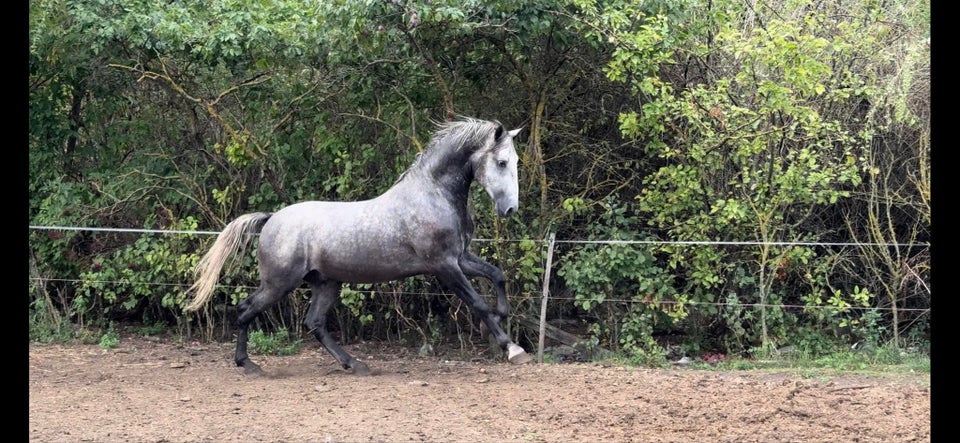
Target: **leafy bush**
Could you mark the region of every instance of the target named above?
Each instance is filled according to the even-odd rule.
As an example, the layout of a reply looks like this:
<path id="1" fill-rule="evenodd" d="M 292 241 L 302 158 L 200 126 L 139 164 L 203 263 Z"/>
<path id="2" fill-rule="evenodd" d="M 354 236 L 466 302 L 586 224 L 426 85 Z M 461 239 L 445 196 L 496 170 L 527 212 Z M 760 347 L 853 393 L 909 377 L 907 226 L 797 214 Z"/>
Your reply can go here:
<path id="1" fill-rule="evenodd" d="M 582 243 L 563 255 L 557 274 L 574 294 L 574 304 L 583 311 L 594 315 L 600 320 L 591 326 L 591 330 L 604 346 L 610 346 L 645 360 L 651 355 L 664 354 L 652 337 L 656 326 L 669 328 L 674 320 L 685 317 L 685 307 L 682 299 L 676 296 L 670 277 L 657 262 L 649 245 L 633 243 L 603 243 Z M 598 224 L 590 228 L 592 238 L 617 241 L 632 237 L 631 232 L 637 221 L 631 207 L 608 201 L 597 204 L 602 213 Z"/>
<path id="2" fill-rule="evenodd" d="M 182 282 L 191 282 L 194 267 L 202 251 L 197 250 L 193 235 L 183 235 L 157 236 L 153 234 L 144 234 L 128 245 L 121 247 L 108 255 L 97 257 L 89 270 L 80 274 L 82 282 L 73 301 L 73 307 L 78 316 L 92 315 L 105 319 L 139 318 L 143 322 L 171 321 L 177 323 L 182 320 L 181 308 L 185 303 L 185 287 Z M 191 216 L 173 225 L 170 229 L 195 230 L 198 223 Z"/>
<path id="3" fill-rule="evenodd" d="M 106 333 L 102 335 L 99 342 L 99 346 L 104 349 L 110 349 L 114 348 L 119 344 L 120 340 L 119 334 L 114 330 L 112 324 Z"/>
<path id="4" fill-rule="evenodd" d="M 793 343 L 819 355 L 837 342 L 889 343 L 929 350 L 930 259 L 925 249 L 930 227 L 929 123 L 930 1 L 827 1 L 812 9 L 806 2 L 782 2 L 775 8 L 752 9 L 742 1 L 605 2 L 593 0 L 482 3 L 416 0 L 400 2 L 270 2 L 251 9 L 237 2 L 213 2 L 202 8 L 156 0 L 79 2 L 30 1 L 29 217 L 32 225 L 81 227 L 217 229 L 235 215 L 310 199 L 362 199 L 382 193 L 423 146 L 430 122 L 458 112 L 525 126 L 527 139 L 519 140 L 522 211 L 506 223 L 493 216 L 485 193 L 473 193 L 477 236 L 495 241 L 475 246 L 506 272 L 513 313 L 534 311 L 545 257 L 541 238 L 554 231 L 570 240 L 601 240 L 760 241 L 759 246 L 586 244 L 557 252 L 561 269 L 553 289 L 577 294 L 572 303 L 553 303 L 550 310 L 591 320 L 594 338 L 644 359 L 657 356 L 655 338 L 666 329 L 683 329 L 690 349 L 769 350 Z M 30 334 L 45 341 L 77 337 L 95 342 L 103 325 L 122 320 L 192 327 L 234 324 L 235 307 L 256 284 L 252 251 L 222 275 L 212 307 L 182 321 L 182 296 L 204 243 L 194 238 L 39 229 L 31 232 Z M 455 296 L 397 298 L 397 293 L 438 293 L 431 281 L 413 280 L 374 287 L 370 297 L 347 291 L 338 318 L 344 336 L 363 334 L 391 337 L 406 325 L 428 325 L 425 338 L 462 325 Z M 299 328 L 305 303 L 297 294 L 260 319 L 276 327 Z M 856 242 L 860 247 L 770 245 L 771 241 Z M 868 245 L 918 243 L 916 249 Z M 818 337 L 820 328 L 840 335 Z M 419 26 L 408 21 L 417 10 Z"/>
<path id="5" fill-rule="evenodd" d="M 288 330 L 282 329 L 272 333 L 266 334 L 261 330 L 254 330 L 249 333 L 249 342 L 251 354 L 266 355 L 296 355 L 301 349 L 302 339 L 291 340 Z"/>

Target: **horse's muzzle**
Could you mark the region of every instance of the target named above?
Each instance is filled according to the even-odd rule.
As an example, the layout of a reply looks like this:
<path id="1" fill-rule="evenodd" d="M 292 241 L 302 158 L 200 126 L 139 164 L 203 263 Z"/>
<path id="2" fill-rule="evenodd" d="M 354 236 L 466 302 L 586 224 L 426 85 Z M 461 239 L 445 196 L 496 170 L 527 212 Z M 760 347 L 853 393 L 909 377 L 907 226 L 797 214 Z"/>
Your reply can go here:
<path id="1" fill-rule="evenodd" d="M 490 195 L 494 203 L 496 213 L 501 217 L 509 217 L 515 214 L 518 210 L 519 200 L 516 196 L 516 192 L 490 192 Z"/>

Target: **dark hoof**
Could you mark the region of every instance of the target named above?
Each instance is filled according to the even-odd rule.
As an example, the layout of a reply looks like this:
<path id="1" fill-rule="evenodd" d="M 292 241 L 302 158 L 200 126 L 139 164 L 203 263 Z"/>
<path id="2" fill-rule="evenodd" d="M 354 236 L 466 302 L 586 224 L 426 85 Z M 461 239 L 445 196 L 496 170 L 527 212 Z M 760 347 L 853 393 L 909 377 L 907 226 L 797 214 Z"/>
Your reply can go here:
<path id="1" fill-rule="evenodd" d="M 369 368 L 365 363 L 358 361 L 354 361 L 352 365 L 352 374 L 360 376 L 368 376 L 372 374 Z"/>
<path id="2" fill-rule="evenodd" d="M 244 375 L 249 376 L 260 376 L 264 374 L 260 366 L 252 362 L 248 361 L 241 366 L 244 368 Z"/>

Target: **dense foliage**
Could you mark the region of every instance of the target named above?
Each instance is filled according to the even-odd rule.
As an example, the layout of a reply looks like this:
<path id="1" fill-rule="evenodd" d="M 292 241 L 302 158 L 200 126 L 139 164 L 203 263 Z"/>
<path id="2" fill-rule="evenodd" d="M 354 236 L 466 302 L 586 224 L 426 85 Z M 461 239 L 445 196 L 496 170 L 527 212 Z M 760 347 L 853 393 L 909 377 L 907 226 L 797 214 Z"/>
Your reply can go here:
<path id="1" fill-rule="evenodd" d="M 30 322 L 34 339 L 70 336 L 76 329 L 129 321 L 172 326 L 181 334 L 230 339 L 235 307 L 257 283 L 253 254 L 245 257 L 222 277 L 217 302 L 196 316 L 181 312 L 195 264 L 227 221 L 245 212 L 276 209 L 301 200 L 356 200 L 375 196 L 387 189 L 426 144 L 435 122 L 467 114 L 521 128 L 521 211 L 511 220 L 495 219 L 484 193 L 475 193 L 477 251 L 505 269 L 514 317 L 537 317 L 549 232 L 557 235 L 548 319 L 577 321 L 596 344 L 636 359 L 657 358 L 669 342 L 693 352 L 744 354 L 791 345 L 816 353 L 862 344 L 925 348 L 929 345 L 930 271 L 929 2 L 676 0 L 647 2 L 586 0 L 556 1 L 348 0 L 309 2 L 43 0 L 30 3 L 29 97 L 29 206 L 31 229 Z M 459 300 L 427 277 L 346 288 L 335 324 L 345 340 L 361 337 L 436 344 L 472 333 L 475 323 Z M 259 322 L 261 328 L 301 333 L 307 294 L 298 292 Z M 511 320 L 511 329 L 522 343 L 536 335 Z M 48 227 L 123 228 L 122 232 Z"/>

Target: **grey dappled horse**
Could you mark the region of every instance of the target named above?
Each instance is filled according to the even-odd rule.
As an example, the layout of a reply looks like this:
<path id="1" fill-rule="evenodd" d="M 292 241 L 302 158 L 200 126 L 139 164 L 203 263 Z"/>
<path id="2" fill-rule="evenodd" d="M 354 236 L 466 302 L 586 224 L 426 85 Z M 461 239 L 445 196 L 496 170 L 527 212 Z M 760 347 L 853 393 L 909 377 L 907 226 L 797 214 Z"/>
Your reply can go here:
<path id="1" fill-rule="evenodd" d="M 343 367 L 361 375 L 369 374 L 369 368 L 346 352 L 328 331 L 326 322 L 329 309 L 338 301 L 342 283 L 375 283 L 431 273 L 447 288 L 455 292 L 479 317 L 512 363 L 523 364 L 532 360 L 519 345 L 513 343 L 499 322 L 508 315 L 504 273 L 468 250 L 474 228 L 467 204 L 471 183 L 476 180 L 492 198 L 498 215 L 506 218 L 518 210 L 518 159 L 513 140 L 521 129 L 507 131 L 500 123 L 468 118 L 441 124 L 426 149 L 389 190 L 375 198 L 357 202 L 308 201 L 287 206 L 274 213 L 261 212 L 242 215 L 227 225 L 196 267 L 197 279 L 189 291 L 194 293 L 194 299 L 185 309 L 189 311 L 198 309 L 210 299 L 222 268 L 229 256 L 247 244 L 261 226 L 258 253 L 260 287 L 239 305 L 238 330 L 235 361 L 247 374 L 261 372 L 247 355 L 248 326 L 256 316 L 306 282 L 311 291 L 311 302 L 305 322 L 322 344 Z M 496 310 L 491 310 L 469 282 L 467 277 L 485 277 L 491 281 L 497 298 Z"/>

